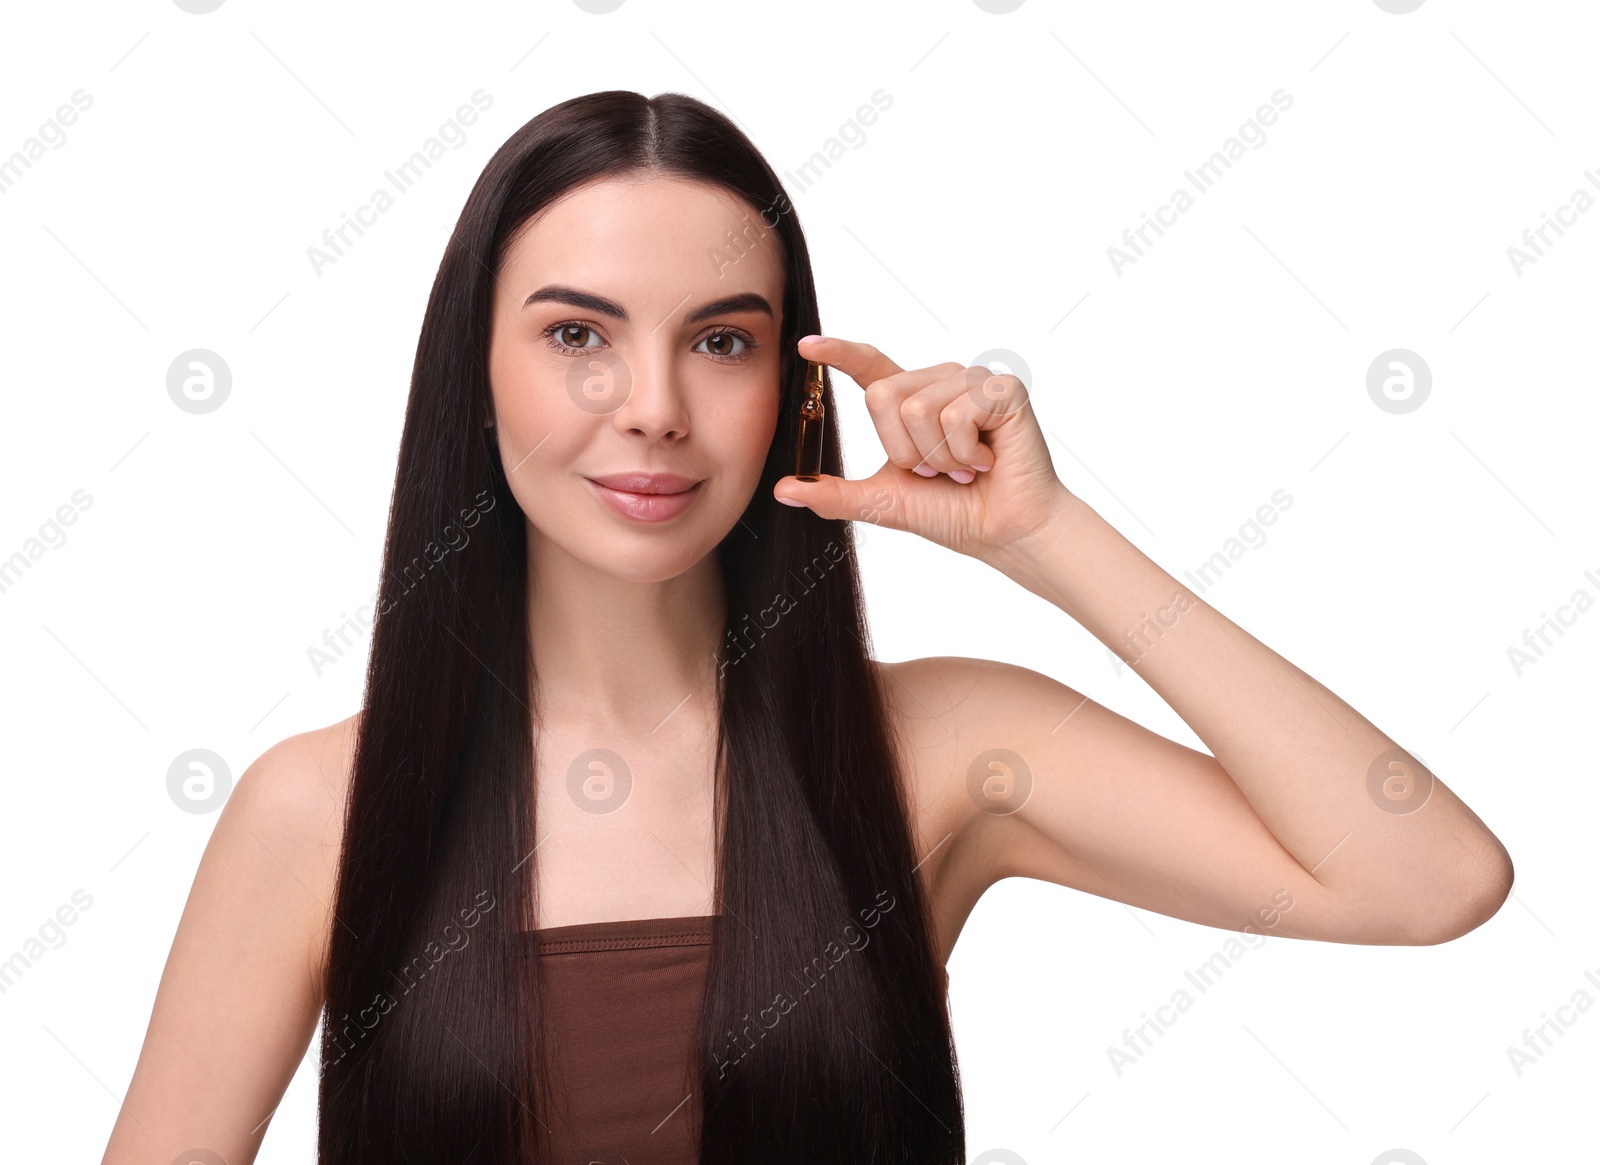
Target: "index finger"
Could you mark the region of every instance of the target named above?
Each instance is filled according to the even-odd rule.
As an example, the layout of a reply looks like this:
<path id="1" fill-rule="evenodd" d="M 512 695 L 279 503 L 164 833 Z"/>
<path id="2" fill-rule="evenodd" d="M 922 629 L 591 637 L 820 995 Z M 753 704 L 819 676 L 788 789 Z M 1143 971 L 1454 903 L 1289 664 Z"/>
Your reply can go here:
<path id="1" fill-rule="evenodd" d="M 799 353 L 806 359 L 827 365 L 845 373 L 863 389 L 873 382 L 899 373 L 904 370 L 887 356 L 871 345 L 832 337 L 808 336 L 798 341 Z"/>

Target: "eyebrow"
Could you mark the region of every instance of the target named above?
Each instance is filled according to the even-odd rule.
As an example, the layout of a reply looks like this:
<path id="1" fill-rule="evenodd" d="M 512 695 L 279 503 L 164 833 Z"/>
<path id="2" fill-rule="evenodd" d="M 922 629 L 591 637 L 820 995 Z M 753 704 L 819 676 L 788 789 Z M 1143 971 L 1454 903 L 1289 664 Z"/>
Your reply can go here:
<path id="1" fill-rule="evenodd" d="M 614 300 L 565 285 L 548 285 L 532 293 L 524 302 L 524 308 L 538 302 L 556 302 L 608 316 L 626 323 L 629 317 L 625 308 Z M 705 304 L 691 311 L 683 321 L 690 325 L 723 315 L 753 311 L 765 313 L 769 318 L 776 318 L 773 308 L 766 298 L 753 292 L 747 292 L 721 298 Z"/>

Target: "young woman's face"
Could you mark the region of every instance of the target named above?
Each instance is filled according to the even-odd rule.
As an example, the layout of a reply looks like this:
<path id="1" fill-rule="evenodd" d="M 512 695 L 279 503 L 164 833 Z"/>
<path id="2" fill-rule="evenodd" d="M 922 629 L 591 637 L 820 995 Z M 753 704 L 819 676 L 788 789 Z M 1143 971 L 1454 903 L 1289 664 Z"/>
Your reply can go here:
<path id="1" fill-rule="evenodd" d="M 604 179 L 578 188 L 536 216 L 514 241 L 498 275 L 488 364 L 499 448 L 512 491 L 532 526 L 530 537 L 547 539 L 575 558 L 612 574 L 645 582 L 677 577 L 713 550 L 742 514 L 757 485 L 777 424 L 784 277 L 779 238 L 754 208 L 721 189 L 681 178 Z M 657 479 L 645 482 L 618 479 L 634 473 Z"/>

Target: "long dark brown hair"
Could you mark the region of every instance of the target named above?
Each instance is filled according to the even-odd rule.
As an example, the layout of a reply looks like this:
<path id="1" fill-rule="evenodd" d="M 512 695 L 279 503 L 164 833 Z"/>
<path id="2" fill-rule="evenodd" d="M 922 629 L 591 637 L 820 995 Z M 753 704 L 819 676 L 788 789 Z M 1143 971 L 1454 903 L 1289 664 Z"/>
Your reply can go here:
<path id="1" fill-rule="evenodd" d="M 581 182 L 644 171 L 699 180 L 739 195 L 776 235 L 785 267 L 780 416 L 759 487 L 718 549 L 726 595 L 715 791 L 717 909 L 694 1045 L 699 1082 L 693 1105 L 703 1162 L 957 1162 L 966 1159 L 958 1068 L 886 705 L 870 656 L 850 523 L 776 503 L 771 486 L 791 469 L 804 367 L 795 340 L 821 330 L 809 255 L 795 211 L 757 148 L 724 115 L 686 95 L 606 91 L 570 99 L 532 118 L 495 153 L 472 190 L 446 248 L 422 322 L 400 447 L 334 906 L 320 1053 L 318 1165 L 538 1161 L 555 1109 L 539 1015 L 540 977 L 526 928 L 534 907 L 536 713 L 527 607 L 526 519 L 511 493 L 492 430 L 487 360 L 494 286 L 507 245 L 530 217 Z M 832 389 L 828 388 L 824 472 L 842 473 Z M 826 984 L 801 997 L 819 967 Z"/>

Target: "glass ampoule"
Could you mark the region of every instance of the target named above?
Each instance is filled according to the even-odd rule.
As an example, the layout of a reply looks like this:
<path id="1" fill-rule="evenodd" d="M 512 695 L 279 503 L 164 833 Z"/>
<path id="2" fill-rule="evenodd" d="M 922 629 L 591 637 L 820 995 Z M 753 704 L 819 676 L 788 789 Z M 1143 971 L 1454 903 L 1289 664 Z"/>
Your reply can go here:
<path id="1" fill-rule="evenodd" d="M 825 410 L 822 397 L 823 393 L 822 364 L 808 360 L 806 377 L 799 418 L 795 476 L 802 481 L 817 481 L 821 475 Z"/>

